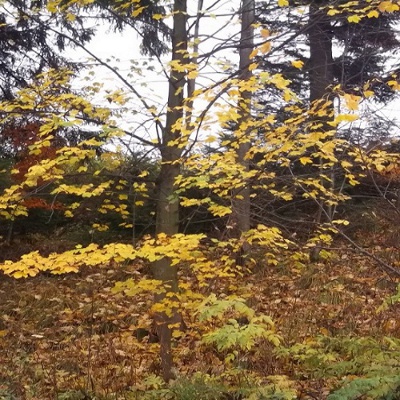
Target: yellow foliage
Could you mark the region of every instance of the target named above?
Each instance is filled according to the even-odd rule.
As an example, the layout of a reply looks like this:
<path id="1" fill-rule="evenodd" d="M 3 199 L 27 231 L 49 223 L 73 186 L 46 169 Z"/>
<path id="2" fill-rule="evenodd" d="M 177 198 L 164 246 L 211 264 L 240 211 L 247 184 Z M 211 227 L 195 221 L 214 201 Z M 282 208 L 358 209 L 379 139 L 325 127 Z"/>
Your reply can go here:
<path id="1" fill-rule="evenodd" d="M 268 53 L 271 49 L 271 42 L 266 42 L 259 48 L 261 49 L 259 49 L 262 54 L 264 54 Z"/>
<path id="2" fill-rule="evenodd" d="M 361 97 L 356 95 L 346 93 L 346 94 L 343 95 L 346 105 L 346 107 L 350 110 L 358 110 L 359 106 L 359 102 L 361 101 Z"/>
<path id="3" fill-rule="evenodd" d="M 348 22 L 359 23 L 362 18 L 360 17 L 362 16 L 356 15 L 352 15 L 347 18 Z"/>
<path id="4" fill-rule="evenodd" d="M 379 13 L 377 10 L 371 10 L 367 15 L 368 18 L 378 18 L 380 14 Z"/>
<path id="5" fill-rule="evenodd" d="M 132 12 L 132 17 L 137 17 L 142 13 L 145 8 L 148 8 L 144 6 L 139 6 L 141 7 L 136 7 Z"/>
<path id="6" fill-rule="evenodd" d="M 294 66 L 294 67 L 299 69 L 303 68 L 304 64 L 304 62 L 300 60 L 296 60 L 291 62 L 292 66 Z"/>
<path id="7" fill-rule="evenodd" d="M 399 5 L 395 2 L 389 1 L 383 1 L 379 3 L 378 7 L 379 11 L 384 12 L 389 12 L 389 13 L 397 11 L 400 9 Z"/>

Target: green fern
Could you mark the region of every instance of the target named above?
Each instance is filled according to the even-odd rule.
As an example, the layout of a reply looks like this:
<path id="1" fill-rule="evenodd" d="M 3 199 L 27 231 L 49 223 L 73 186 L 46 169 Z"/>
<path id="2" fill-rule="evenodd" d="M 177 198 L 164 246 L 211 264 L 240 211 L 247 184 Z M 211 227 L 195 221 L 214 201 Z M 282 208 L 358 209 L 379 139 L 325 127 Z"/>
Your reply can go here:
<path id="1" fill-rule="evenodd" d="M 327 397 L 327 400 L 351 400 L 358 399 L 362 396 L 368 396 L 368 399 L 377 399 L 394 400 L 399 398 L 396 393 L 397 389 L 400 385 L 400 376 L 396 375 L 397 376 L 379 376 L 355 379 L 347 383 L 339 389 L 335 391 Z"/>

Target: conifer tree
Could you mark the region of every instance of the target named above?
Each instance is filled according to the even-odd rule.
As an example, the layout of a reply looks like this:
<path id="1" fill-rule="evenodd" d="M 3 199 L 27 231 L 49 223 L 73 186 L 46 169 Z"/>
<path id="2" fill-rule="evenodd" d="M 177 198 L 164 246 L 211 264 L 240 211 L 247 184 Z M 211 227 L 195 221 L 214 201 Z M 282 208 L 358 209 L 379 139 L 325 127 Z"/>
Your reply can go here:
<path id="1" fill-rule="evenodd" d="M 257 20 L 273 32 L 285 32 L 284 39 L 279 51 L 261 59 L 261 65 L 266 71 L 283 73 L 291 81 L 291 88 L 304 100 L 314 100 L 322 95 L 328 88 L 340 84 L 342 89 L 347 92 L 358 93 L 365 83 L 370 81 L 377 97 L 376 101 L 387 102 L 393 98 L 394 93 L 386 83 L 390 76 L 390 72 L 397 72 L 395 68 L 389 69 L 396 62 L 389 62 L 400 46 L 396 33 L 395 23 L 398 18 L 394 13 L 387 13 L 372 14 L 356 23 L 348 20 L 350 13 L 346 12 L 338 14 L 329 11 L 330 2 L 320 1 L 316 2 L 292 1 L 287 8 L 280 8 L 273 2 L 260 1 L 257 6 Z M 304 68 L 299 68 L 289 61 L 298 60 L 304 62 Z M 317 42 L 320 44 L 319 55 L 315 54 Z M 360 2 L 357 7 L 361 9 L 365 2 Z M 277 19 L 278 11 L 281 17 Z M 287 15 L 282 17 L 283 11 Z"/>
<path id="2" fill-rule="evenodd" d="M 78 17 L 71 21 L 60 15 L 55 18 L 46 12 L 46 2 L 32 0 L 28 1 L 11 0 L 1 4 L 0 16 L 0 98 L 11 99 L 16 89 L 26 86 L 34 76 L 42 72 L 47 68 L 58 68 L 65 66 L 72 70 L 79 67 L 71 63 L 63 54 L 71 43 L 67 40 L 63 33 L 71 35 L 80 43 L 84 44 L 90 40 L 94 32 L 92 28 L 84 27 L 82 19 Z M 52 27 L 58 29 L 59 33 L 48 29 Z"/>

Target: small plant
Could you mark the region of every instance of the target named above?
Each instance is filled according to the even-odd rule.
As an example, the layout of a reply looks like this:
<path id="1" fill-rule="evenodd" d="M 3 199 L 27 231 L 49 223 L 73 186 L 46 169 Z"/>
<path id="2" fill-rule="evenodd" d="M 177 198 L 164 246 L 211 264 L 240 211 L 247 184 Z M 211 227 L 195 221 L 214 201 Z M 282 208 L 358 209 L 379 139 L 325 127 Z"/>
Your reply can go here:
<path id="1" fill-rule="evenodd" d="M 288 356 L 298 362 L 298 369 L 304 374 L 317 379 L 331 379 L 336 382 L 336 389 L 333 389 L 327 398 L 329 400 L 354 400 L 362 398 L 375 399 L 398 399 L 397 390 L 400 386 L 400 340 L 385 337 L 380 340 L 370 337 L 334 337 L 321 336 L 303 343 L 298 343 L 286 349 L 282 348 L 276 349 L 277 357 Z"/>
<path id="2" fill-rule="evenodd" d="M 265 339 L 274 345 L 279 346 L 281 338 L 274 331 L 274 324 L 271 318 L 265 315 L 257 316 L 252 308 L 248 307 L 243 299 L 235 297 L 219 300 L 215 295 L 211 295 L 202 305 L 199 317 L 200 321 L 204 322 L 208 321 L 213 327 L 208 332 L 203 335 L 203 341 L 208 344 L 215 344 L 220 351 L 227 350 L 245 350 L 249 351 L 253 349 L 258 340 Z"/>
<path id="3" fill-rule="evenodd" d="M 9 391 L 9 389 L 1 385 L 0 386 L 0 399 L 5 400 L 14 400 L 18 399 Z"/>
<path id="4" fill-rule="evenodd" d="M 226 399 L 227 388 L 215 379 L 203 374 L 196 373 L 191 379 L 187 378 L 180 379 L 172 385 L 171 390 L 174 396 L 173 400 L 190 400 L 194 399 L 211 400 L 215 400 Z"/>

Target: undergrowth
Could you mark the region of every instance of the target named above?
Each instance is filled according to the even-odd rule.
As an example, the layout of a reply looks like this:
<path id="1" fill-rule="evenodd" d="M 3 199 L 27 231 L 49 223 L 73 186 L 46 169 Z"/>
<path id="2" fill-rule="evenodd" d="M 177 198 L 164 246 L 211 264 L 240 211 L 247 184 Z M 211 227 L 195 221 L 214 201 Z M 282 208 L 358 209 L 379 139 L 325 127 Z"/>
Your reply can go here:
<path id="1" fill-rule="evenodd" d="M 176 362 L 176 379 L 167 384 L 159 378 L 158 345 L 151 316 L 148 311 L 153 300 L 151 294 L 142 293 L 132 298 L 112 291 L 116 282 L 136 276 L 141 269 L 137 264 L 111 265 L 100 268 L 87 268 L 76 274 L 60 276 L 41 276 L 31 279 L 17 281 L 3 276 L 0 284 L 0 400 L 163 399 L 179 400 L 188 399 L 221 400 L 238 399 L 316 399 L 320 400 L 399 399 L 400 375 L 400 324 L 397 317 L 399 307 L 393 285 L 382 285 L 382 273 L 361 255 L 338 252 L 327 260 L 311 265 L 268 266 L 255 272 L 248 271 L 241 280 L 246 282 L 247 292 L 242 302 L 209 300 L 202 313 L 183 315 L 187 329 L 174 339 L 174 355 Z M 209 327 L 206 335 L 201 330 L 203 325 Z"/>

